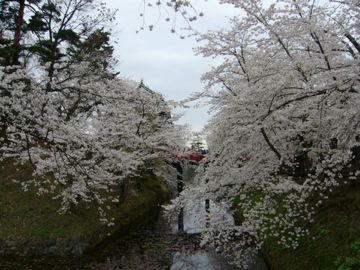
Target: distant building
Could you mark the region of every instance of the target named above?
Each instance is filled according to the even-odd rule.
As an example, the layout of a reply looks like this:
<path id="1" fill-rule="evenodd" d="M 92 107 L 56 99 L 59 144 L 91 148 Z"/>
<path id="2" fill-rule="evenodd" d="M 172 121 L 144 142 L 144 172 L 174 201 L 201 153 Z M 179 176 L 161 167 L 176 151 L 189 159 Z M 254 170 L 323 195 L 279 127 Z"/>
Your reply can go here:
<path id="1" fill-rule="evenodd" d="M 158 114 L 158 116 L 162 117 L 165 121 L 170 119 L 171 118 L 171 114 L 167 109 L 167 105 L 162 95 L 161 94 L 154 91 L 144 84 L 143 80 L 142 78 L 138 87 L 138 89 L 143 89 L 152 95 L 157 95 L 163 103 L 163 104 L 159 106 L 164 107 L 164 110 L 160 111 Z"/>

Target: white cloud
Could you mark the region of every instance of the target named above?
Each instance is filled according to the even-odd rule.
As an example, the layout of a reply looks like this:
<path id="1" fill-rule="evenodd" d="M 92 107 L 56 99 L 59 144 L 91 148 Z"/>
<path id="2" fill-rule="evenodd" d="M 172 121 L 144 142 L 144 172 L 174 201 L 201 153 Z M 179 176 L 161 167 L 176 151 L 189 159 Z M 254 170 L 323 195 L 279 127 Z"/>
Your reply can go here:
<path id="1" fill-rule="evenodd" d="M 119 55 L 121 64 L 117 67 L 122 75 L 138 81 L 144 78 L 144 83 L 154 90 L 164 95 L 166 99 L 179 101 L 185 99 L 192 93 L 196 91 L 201 91 L 203 86 L 200 81 L 200 76 L 209 70 L 211 63 L 217 63 L 212 59 L 208 59 L 194 55 L 193 48 L 199 46 L 193 37 L 182 39 L 176 34 L 171 33 L 171 23 L 165 22 L 165 16 L 161 17 L 158 24 L 156 24 L 153 31 L 145 30 L 135 33 L 142 26 L 142 17 L 139 16 L 139 7 L 142 0 L 106 0 L 108 7 L 119 9 L 116 20 L 118 35 L 118 43 L 115 47 L 115 55 Z M 238 12 L 231 6 L 220 5 L 217 0 L 208 1 L 200 1 L 196 6 L 198 11 L 204 12 L 205 16 L 197 21 L 193 23 L 193 27 L 201 31 L 205 31 L 209 29 L 216 29 L 219 25 L 226 26 L 228 20 L 224 17 L 234 15 Z M 209 118 L 206 108 L 192 109 L 178 122 L 182 124 L 187 123 L 193 126 L 198 132 Z M 156 22 L 159 17 L 155 11 L 152 18 L 150 10 L 146 15 L 146 20 Z M 177 24 L 178 29 L 187 26 L 179 20 Z M 190 34 L 184 31 L 180 32 L 185 35 Z"/>

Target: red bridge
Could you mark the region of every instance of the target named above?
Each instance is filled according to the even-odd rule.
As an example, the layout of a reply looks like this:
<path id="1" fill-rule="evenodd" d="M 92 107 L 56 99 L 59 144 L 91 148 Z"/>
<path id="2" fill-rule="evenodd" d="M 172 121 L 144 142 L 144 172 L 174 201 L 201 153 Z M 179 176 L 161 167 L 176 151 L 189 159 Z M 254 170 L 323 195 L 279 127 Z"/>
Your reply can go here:
<path id="1" fill-rule="evenodd" d="M 198 153 L 193 154 L 175 155 L 177 154 L 169 153 L 162 153 L 161 156 L 162 159 L 169 160 L 177 161 L 186 160 L 199 162 L 204 159 L 207 155 L 201 154 L 196 154 Z"/>
<path id="2" fill-rule="evenodd" d="M 162 153 L 160 154 L 161 158 L 165 160 L 178 161 L 186 160 L 199 162 L 203 160 L 205 157 L 209 157 L 211 155 L 207 154 L 201 154 L 193 153 L 195 154 L 190 153 L 182 155 L 177 155 L 173 153 L 167 152 L 169 153 Z M 250 161 L 250 158 L 237 158 L 237 163 L 238 161 L 239 165 L 244 164 Z M 214 155 L 212 161 L 213 162 L 214 162 L 214 158 L 217 158 L 218 156 L 219 155 Z"/>

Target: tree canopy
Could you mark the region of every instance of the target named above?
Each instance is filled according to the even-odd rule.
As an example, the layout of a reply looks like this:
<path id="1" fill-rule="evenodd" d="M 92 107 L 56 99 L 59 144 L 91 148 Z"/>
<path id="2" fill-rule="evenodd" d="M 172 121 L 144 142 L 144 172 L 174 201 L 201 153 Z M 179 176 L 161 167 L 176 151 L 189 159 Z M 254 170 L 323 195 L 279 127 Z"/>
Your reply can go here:
<path id="1" fill-rule="evenodd" d="M 200 34 L 199 40 L 207 43 L 196 49 L 197 53 L 207 57 L 222 57 L 224 62 L 201 77 L 207 84 L 204 91 L 195 95 L 207 97 L 215 115 L 207 126 L 207 142 L 210 152 L 218 153 L 213 161 L 206 164 L 206 169 L 200 184 L 183 195 L 183 200 L 203 200 L 224 201 L 230 206 L 236 198 L 243 213 L 243 222 L 233 225 L 214 220 L 204 234 L 204 242 L 218 243 L 228 242 L 228 238 L 234 237 L 240 241 L 232 242 L 247 247 L 260 247 L 266 237 L 276 237 L 283 246 L 297 248 L 299 239 L 308 232 L 301 226 L 306 222 L 311 222 L 314 209 L 308 208 L 308 199 L 313 196 L 320 197 L 318 204 L 329 196 L 331 189 L 348 179 L 355 182 L 359 180 L 359 114 L 360 110 L 359 85 L 359 13 L 358 1 L 334 1 L 282 0 L 267 6 L 261 0 L 221 1 L 232 4 L 246 14 L 229 19 L 232 27 Z"/>
<path id="2" fill-rule="evenodd" d="M 296 248 L 301 237 L 308 233 L 302 224 L 312 221 L 314 210 L 307 204 L 310 197 L 316 198 L 318 205 L 331 195 L 331 189 L 350 180 L 355 186 L 359 180 L 359 129 L 360 125 L 359 72 L 359 3 L 354 0 L 338 1 L 280 0 L 264 7 L 262 0 L 223 0 L 218 2 L 231 4 L 245 14 L 230 19 L 231 28 L 212 31 L 198 36 L 205 44 L 197 48 L 196 52 L 206 57 L 222 57 L 223 63 L 213 68 L 201 78 L 207 83 L 203 92 L 193 95 L 207 97 L 215 115 L 206 128 L 208 149 L 216 156 L 204 160 L 197 186 L 184 191 L 174 203 L 180 208 L 187 200 L 202 202 L 208 199 L 231 206 L 235 200 L 242 211 L 242 223 L 233 224 L 218 218 L 217 213 L 211 211 L 204 224 L 203 242 L 238 250 L 238 262 L 244 261 L 246 253 L 261 247 L 266 237 L 273 237 L 286 247 Z M 130 80 L 119 77 L 114 68 L 116 62 L 110 40 L 111 32 L 107 26 L 115 16 L 101 2 L 94 0 L 1 0 L 0 5 L 0 65 L 1 159 L 11 158 L 20 163 L 29 162 L 34 168 L 34 181 L 22 184 L 26 190 L 29 184 L 37 185 L 39 194 L 49 191 L 62 200 L 64 212 L 79 201 L 96 200 L 101 204 L 107 199 L 116 201 L 120 198 L 103 197 L 103 191 L 111 191 L 140 168 L 154 166 L 152 162 L 159 150 L 179 144 L 183 133 L 168 117 L 170 106 L 162 97 Z M 195 19 L 190 11 L 194 11 L 191 1 L 142 1 L 144 5 L 166 6 L 190 21 Z"/>
<path id="3" fill-rule="evenodd" d="M 1 1 L 1 16 L 5 19 L 0 26 L 1 31 L 0 64 L 0 89 L 2 94 L 0 100 L 1 124 L 0 160 L 10 158 L 19 163 L 29 163 L 33 168 L 33 180 L 25 183 L 20 181 L 26 191 L 29 185 L 37 186 L 38 194 L 51 193 L 63 202 L 61 211 L 66 211 L 77 205 L 81 201 L 97 201 L 100 207 L 99 212 L 104 215 L 101 206 L 105 200 L 118 201 L 123 199 L 113 194 L 124 182 L 127 178 L 136 175 L 140 169 L 152 169 L 159 152 L 167 149 L 168 145 L 175 145 L 182 142 L 182 131 L 171 122 L 177 119 L 170 116 L 171 107 L 160 94 L 140 87 L 138 83 L 122 77 L 114 69 L 117 61 L 113 56 L 113 48 L 110 42 L 110 26 L 115 13 L 107 9 L 102 2 L 94 0 L 66 0 L 22 1 Z M 102 216 L 103 220 L 110 222 L 107 217 Z"/>

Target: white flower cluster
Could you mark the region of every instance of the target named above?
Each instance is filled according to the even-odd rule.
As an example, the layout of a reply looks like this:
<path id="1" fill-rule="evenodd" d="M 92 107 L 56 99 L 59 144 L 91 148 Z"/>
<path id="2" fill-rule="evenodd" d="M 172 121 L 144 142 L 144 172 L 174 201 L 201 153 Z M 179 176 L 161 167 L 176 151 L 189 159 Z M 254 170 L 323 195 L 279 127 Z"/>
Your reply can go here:
<path id="1" fill-rule="evenodd" d="M 207 199 L 226 202 L 229 206 L 235 201 L 242 214 L 238 224 L 225 227 L 219 222 L 210 223 L 203 240 L 219 246 L 226 242 L 236 250 L 242 250 L 246 247 L 260 248 L 266 238 L 275 238 L 286 247 L 297 248 L 300 238 L 307 234 L 306 223 L 313 222 L 314 208 L 308 204 L 310 199 L 317 200 L 317 207 L 332 196 L 328 192 L 348 178 L 352 181 L 359 181 L 359 158 L 360 130 L 359 119 L 360 109 L 359 46 L 360 34 L 358 26 L 359 8 L 354 1 L 344 1 L 326 5 L 321 2 L 301 0 L 297 1 L 281 0 L 266 8 L 259 0 L 231 0 L 222 2 L 232 4 L 242 10 L 245 15 L 231 18 L 231 30 L 211 31 L 200 36 L 200 40 L 207 43 L 197 49 L 198 53 L 208 57 L 222 57 L 223 63 L 202 76 L 207 85 L 205 91 L 196 96 L 214 97 L 209 102 L 215 114 L 207 127 L 207 141 L 210 152 L 214 153 L 214 161 L 206 164 L 205 172 L 198 188 L 184 194 L 183 200 L 201 201 Z"/>
<path id="2" fill-rule="evenodd" d="M 123 198 L 115 197 L 107 198 L 107 193 L 113 193 L 127 177 L 135 175 L 148 161 L 158 157 L 159 150 L 166 151 L 168 145 L 174 145 L 181 140 L 181 132 L 170 120 L 161 116 L 161 112 L 170 112 L 170 108 L 160 95 L 138 87 L 138 83 L 125 79 L 104 79 L 104 72 L 99 72 L 90 76 L 91 63 L 82 62 L 81 64 L 68 67 L 67 63 L 56 67 L 57 71 L 51 82 L 43 78 L 40 80 L 33 76 L 31 72 L 23 68 L 9 74 L 4 67 L 0 71 L 1 89 L 5 89 L 10 94 L 0 99 L 0 111 L 6 118 L 6 142 L 1 145 L 1 159 L 11 158 L 20 163 L 29 162 L 33 167 L 33 181 L 21 183 L 25 191 L 30 184 L 38 188 L 38 195 L 53 193 L 54 197 L 62 200 L 61 212 L 67 211 L 81 201 L 87 202 L 95 200 L 101 205 L 106 200 L 118 203 Z M 51 91 L 49 91 L 49 83 L 51 83 Z"/>

